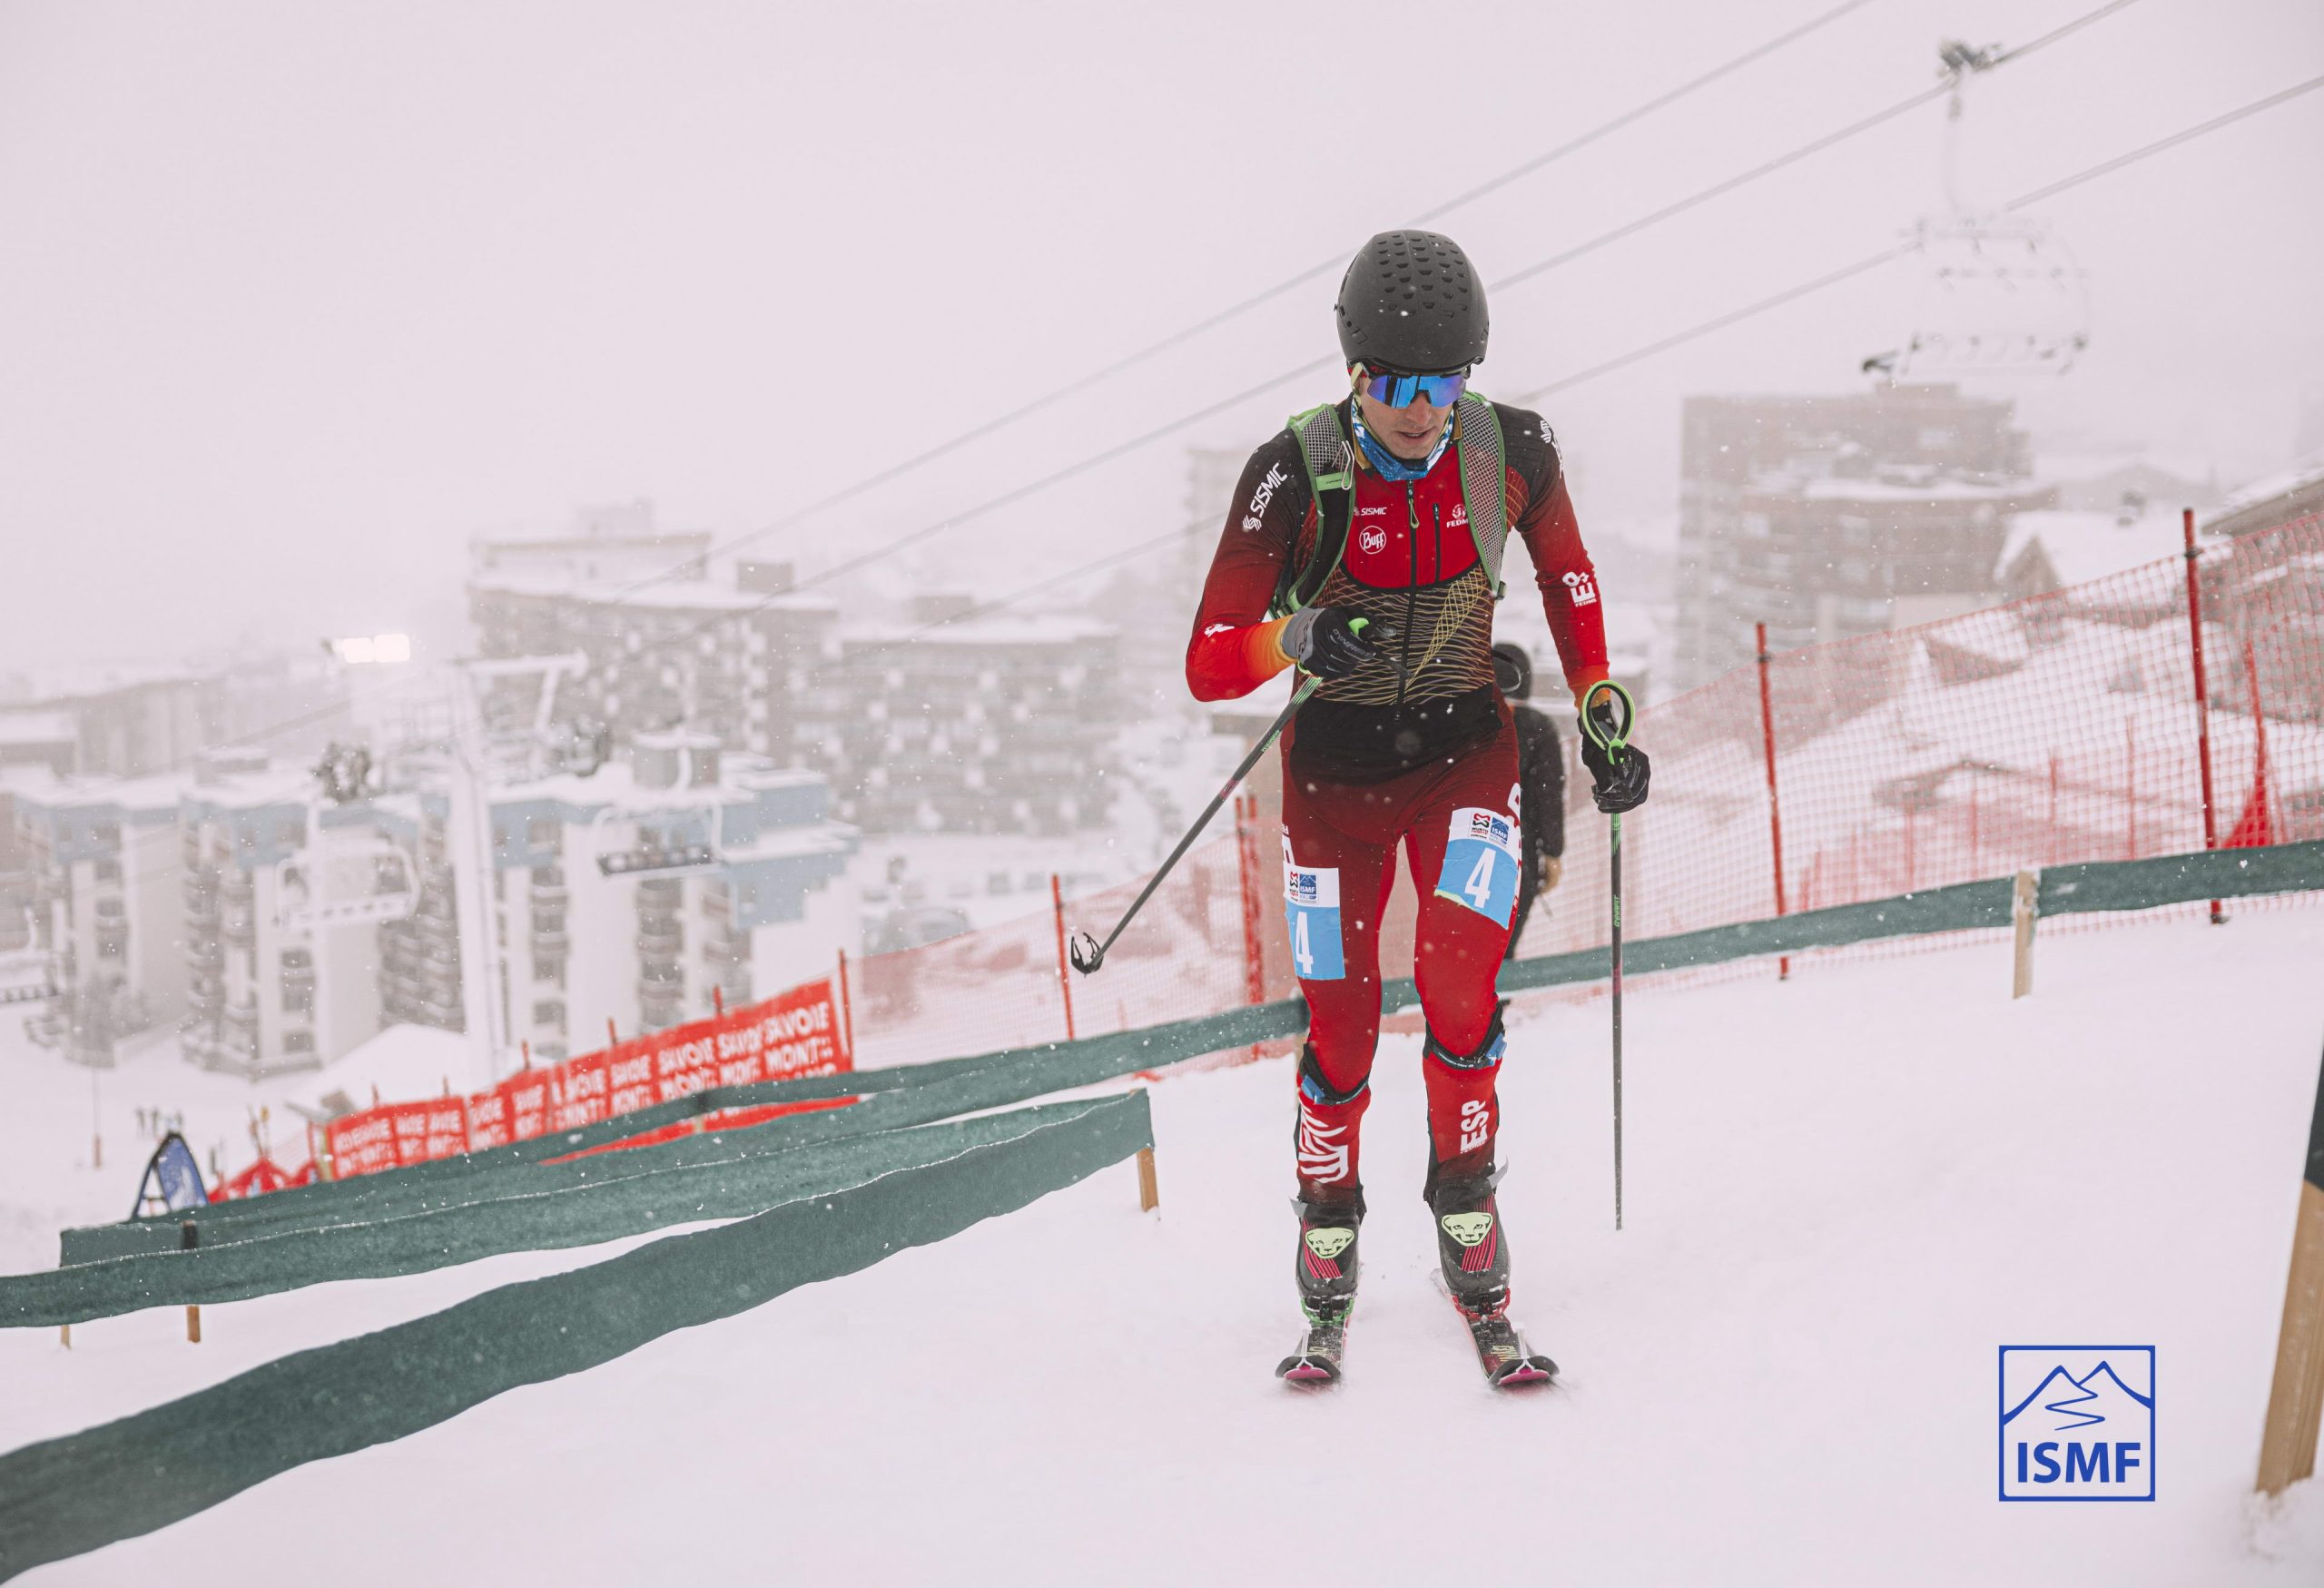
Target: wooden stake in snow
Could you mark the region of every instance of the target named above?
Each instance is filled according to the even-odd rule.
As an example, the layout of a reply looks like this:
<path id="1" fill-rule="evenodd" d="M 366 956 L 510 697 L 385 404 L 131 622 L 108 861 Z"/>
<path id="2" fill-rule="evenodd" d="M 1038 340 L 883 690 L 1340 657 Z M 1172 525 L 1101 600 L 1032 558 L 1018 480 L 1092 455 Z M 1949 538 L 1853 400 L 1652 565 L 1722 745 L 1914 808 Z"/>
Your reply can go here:
<path id="1" fill-rule="evenodd" d="M 2031 870 L 2020 870 L 2015 875 L 2014 890 L 2014 959 L 2013 999 L 2023 999 L 2032 991 L 2034 950 L 2038 912 L 2038 875 Z"/>
<path id="2" fill-rule="evenodd" d="M 1137 1169 L 1141 1211 L 1152 1211 L 1158 1208 L 1158 1188 L 1156 1161 L 1153 1148 L 1140 1148 L 1136 1156 Z"/>
<path id="3" fill-rule="evenodd" d="M 187 1338 L 190 1343 L 200 1344 L 202 1339 L 200 1307 L 198 1304 L 190 1304 L 185 1308 Z M 190 1219 L 181 1224 L 181 1249 L 194 1250 L 198 1242 L 197 1226 Z"/>
<path id="4" fill-rule="evenodd" d="M 2303 1175 L 2276 1362 L 2265 1421 L 2256 1487 L 2270 1496 L 2314 1474 L 2320 1421 L 2324 1421 L 2324 1075 L 2320 1075 Z"/>

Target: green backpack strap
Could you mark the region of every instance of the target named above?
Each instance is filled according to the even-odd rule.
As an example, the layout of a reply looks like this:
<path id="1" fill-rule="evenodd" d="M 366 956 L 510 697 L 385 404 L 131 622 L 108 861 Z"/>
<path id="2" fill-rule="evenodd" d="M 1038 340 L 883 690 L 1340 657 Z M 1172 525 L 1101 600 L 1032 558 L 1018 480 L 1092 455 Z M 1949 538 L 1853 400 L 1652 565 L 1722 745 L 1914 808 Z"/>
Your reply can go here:
<path id="1" fill-rule="evenodd" d="M 1298 440 L 1318 518 L 1315 553 L 1303 567 L 1286 564 L 1269 610 L 1271 616 L 1284 616 L 1311 605 L 1343 560 L 1353 514 L 1355 486 L 1353 446 L 1340 422 L 1335 405 L 1325 404 L 1293 416 L 1287 426 Z M 1505 593 L 1501 575 L 1508 533 L 1505 440 L 1494 405 L 1482 397 L 1464 393 L 1455 409 L 1462 490 L 1472 541 L 1496 600 Z"/>
<path id="2" fill-rule="evenodd" d="M 1284 616 L 1310 606 L 1343 559 L 1353 513 L 1354 485 L 1353 448 L 1338 419 L 1335 405 L 1324 404 L 1293 416 L 1286 425 L 1297 439 L 1318 518 L 1315 553 L 1303 567 L 1287 561 L 1270 607 L 1270 616 Z"/>
<path id="3" fill-rule="evenodd" d="M 1507 459 L 1505 440 L 1494 404 L 1481 396 L 1466 392 L 1458 399 L 1455 413 L 1462 494 L 1473 543 L 1497 601 L 1505 594 L 1501 573 L 1510 525 L 1507 515 Z"/>

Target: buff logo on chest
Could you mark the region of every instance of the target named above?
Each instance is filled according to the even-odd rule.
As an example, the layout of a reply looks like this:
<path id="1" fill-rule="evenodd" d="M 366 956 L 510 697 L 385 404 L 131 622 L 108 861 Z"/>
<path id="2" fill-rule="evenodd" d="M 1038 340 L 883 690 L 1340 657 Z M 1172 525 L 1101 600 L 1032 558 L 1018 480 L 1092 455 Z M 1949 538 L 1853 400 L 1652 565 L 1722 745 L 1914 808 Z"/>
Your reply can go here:
<path id="1" fill-rule="evenodd" d="M 1433 892 L 1506 928 L 1513 910 L 1520 875 L 1519 825 L 1512 816 L 1481 807 L 1463 807 L 1453 812 L 1441 874 Z"/>

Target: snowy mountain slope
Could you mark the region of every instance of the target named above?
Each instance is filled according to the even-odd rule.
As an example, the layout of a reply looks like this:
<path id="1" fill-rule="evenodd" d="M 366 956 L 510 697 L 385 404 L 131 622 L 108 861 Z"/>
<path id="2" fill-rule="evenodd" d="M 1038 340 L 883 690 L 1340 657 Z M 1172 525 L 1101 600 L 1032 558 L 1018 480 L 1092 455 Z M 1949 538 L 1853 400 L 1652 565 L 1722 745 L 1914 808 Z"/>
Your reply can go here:
<path id="1" fill-rule="evenodd" d="M 1452 1569 L 1521 1581 L 2308 1583 L 2324 1571 L 2324 1492 L 2308 1484 L 2270 1518 L 2248 1504 L 2324 1010 L 2305 975 L 2324 948 L 2324 912 L 2300 910 L 2044 942 L 2036 999 L 2010 1003 L 2005 953 L 1988 945 L 1704 988 L 1635 987 L 1630 1006 L 1628 1232 L 1610 1232 L 1604 1002 L 1539 1001 L 1512 1028 L 1504 1188 L 1523 1321 L 1567 1369 L 1562 1388 L 1521 1401 L 1483 1389 L 1456 1324 L 1429 1285 L 1415 1043 L 1385 1043 L 1368 1131 L 1367 1271 L 1344 1386 L 1305 1397 L 1267 1376 L 1291 1336 L 1287 1068 L 1281 1061 L 1172 1080 L 1154 1090 L 1164 1212 L 1140 1217 L 1127 1166 L 948 1242 L 654 1345 L 595 1373 L 514 1393 L 403 1443 L 301 1469 L 170 1530 L 31 1574 L 29 1583 L 244 1580 L 252 1560 L 323 1562 L 339 1580 L 1031 1582 L 1413 1582 Z M 1996 1345 L 2081 1340 L 2158 1346 L 2160 1495 L 2154 1505 L 2003 1505 L 1994 1499 Z M 40 1375 L 53 1408 L 84 1383 L 91 1418 L 125 1410 L 117 1378 L 158 1394 L 172 1317 L 140 1314 L 62 1353 L 52 1336 L 7 1338 L 0 1376 Z M 376 1327 L 389 1289 L 415 1278 L 210 1308 L 213 1336 L 296 1344 Z"/>

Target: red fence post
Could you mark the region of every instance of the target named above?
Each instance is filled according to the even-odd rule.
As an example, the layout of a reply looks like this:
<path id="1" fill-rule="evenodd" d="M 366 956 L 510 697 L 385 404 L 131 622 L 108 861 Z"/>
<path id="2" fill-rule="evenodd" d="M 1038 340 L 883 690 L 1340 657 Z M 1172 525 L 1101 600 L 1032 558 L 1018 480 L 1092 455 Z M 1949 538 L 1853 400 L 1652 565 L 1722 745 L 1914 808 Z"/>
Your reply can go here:
<path id="1" fill-rule="evenodd" d="M 1265 1001 L 1263 944 L 1261 933 L 1262 910 L 1259 884 L 1260 865 L 1256 840 L 1256 795 L 1246 793 L 1236 801 L 1236 845 L 1246 970 L 1246 998 L 1248 1005 L 1256 1006 Z M 1255 1060 L 1262 1056 L 1259 1043 L 1251 1044 L 1250 1057 Z"/>
<path id="2" fill-rule="evenodd" d="M 2268 794 L 2269 756 L 2262 701 L 2256 668 L 2256 653 L 2253 639 L 2247 635 L 2243 647 L 2255 738 L 2252 808 L 2258 814 L 2256 843 L 2265 845 L 2278 841 Z"/>
<path id="3" fill-rule="evenodd" d="M 1775 744 L 1772 723 L 1770 676 L 1771 656 L 1768 646 L 1766 623 L 1756 624 L 1757 654 L 1767 782 L 1769 805 L 1776 914 L 1779 918 L 1787 913 Z M 1779 979 L 1788 979 L 1788 955 L 1779 958 Z"/>
<path id="4" fill-rule="evenodd" d="M 2208 696 L 2193 508 L 2182 508 L 2183 553 L 2190 617 L 2191 646 L 2197 711 L 2202 819 L 2206 851 L 2218 848 L 2211 745 L 2209 725 Z M 2210 919 L 2214 925 L 2225 922 L 2221 901 L 2212 900 Z"/>
<path id="5" fill-rule="evenodd" d="M 844 948 L 837 950 L 837 972 L 842 1029 L 850 1061 L 852 1066 L 855 1054 L 855 1041 L 852 1028 L 852 1005 L 847 958 Z"/>
<path id="6" fill-rule="evenodd" d="M 2057 834 L 2060 770 L 2058 755 L 2053 751 L 2049 755 L 2048 770 L 2047 832 L 2044 846 L 2044 864 L 2057 864 Z"/>
<path id="7" fill-rule="evenodd" d="M 1064 1006 L 1067 1040 L 1076 1040 L 1076 1033 L 1066 930 L 1063 917 L 1060 878 L 1052 873 L 1051 886 L 1058 959 L 1058 972 Z"/>

